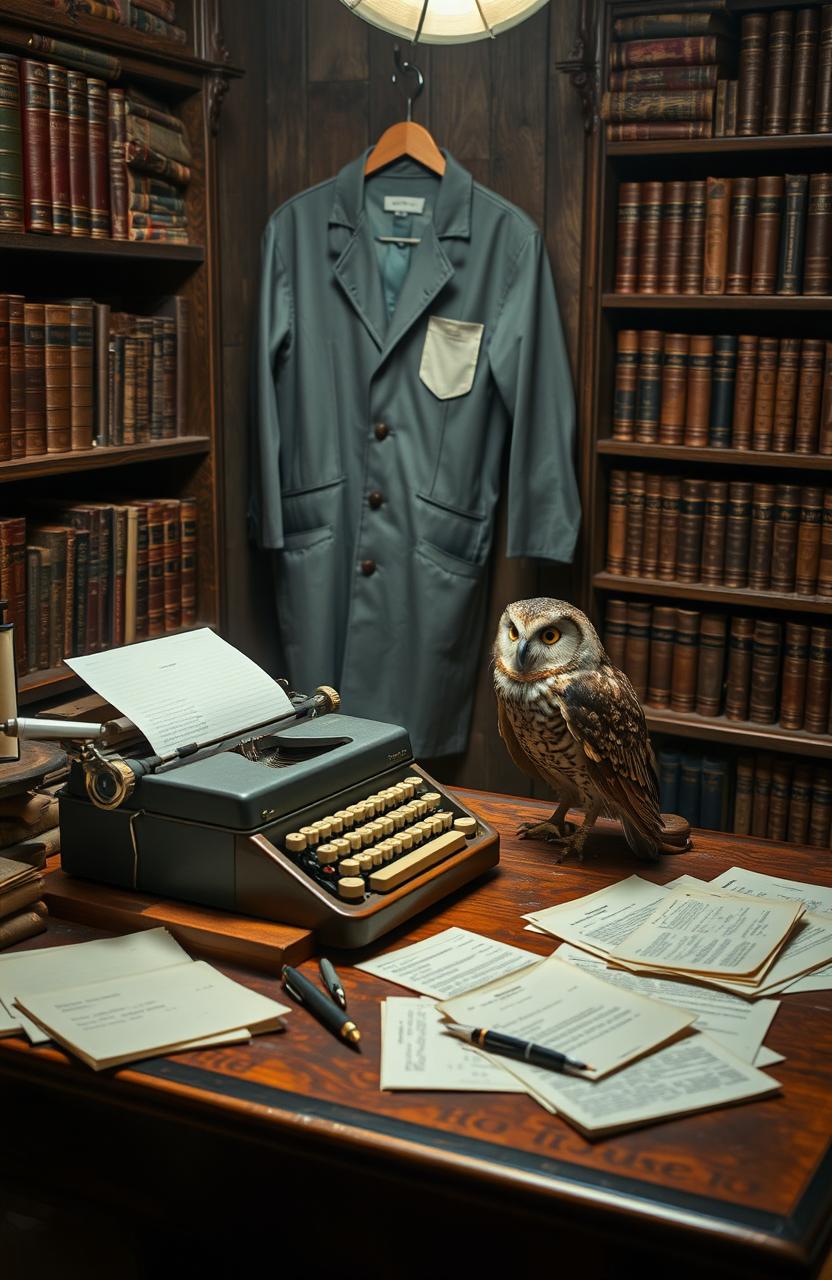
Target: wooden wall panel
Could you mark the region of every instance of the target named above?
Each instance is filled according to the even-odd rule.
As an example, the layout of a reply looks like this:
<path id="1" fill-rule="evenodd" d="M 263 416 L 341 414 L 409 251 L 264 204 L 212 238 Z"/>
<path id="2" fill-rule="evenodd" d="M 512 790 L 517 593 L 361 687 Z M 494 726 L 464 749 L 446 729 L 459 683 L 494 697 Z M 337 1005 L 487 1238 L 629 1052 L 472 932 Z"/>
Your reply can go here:
<path id="1" fill-rule="evenodd" d="M 223 225 L 223 316 L 226 431 L 230 412 L 240 419 L 240 456 L 229 460 L 226 477 L 228 610 L 224 621 L 227 637 L 271 669 L 276 663 L 270 578 L 259 555 L 246 544 L 244 517 L 248 487 L 240 410 L 247 403 L 248 353 L 259 241 L 269 213 L 292 195 L 336 172 L 404 113 L 406 86 L 392 83 L 394 39 L 350 14 L 338 0 L 268 0 L 222 0 L 226 38 L 234 62 L 246 68 L 246 80 L 232 87 L 222 124 L 221 205 Z M 425 88 L 412 113 L 480 181 L 521 206 L 543 229 L 550 253 L 573 373 L 577 376 L 580 280 L 580 231 L 583 202 L 583 127 L 578 96 L 553 63 L 568 57 L 574 42 L 580 0 L 557 0 L 532 18 L 493 41 L 453 47 L 421 47 L 412 55 L 425 76 Z M 490 669 L 490 646 L 499 615 L 508 602 L 540 593 L 575 599 L 570 567 L 505 558 L 505 511 L 500 510 L 470 743 L 464 757 L 428 762 L 441 779 L 470 786 L 528 793 L 532 784 L 512 766 L 497 736 Z"/>

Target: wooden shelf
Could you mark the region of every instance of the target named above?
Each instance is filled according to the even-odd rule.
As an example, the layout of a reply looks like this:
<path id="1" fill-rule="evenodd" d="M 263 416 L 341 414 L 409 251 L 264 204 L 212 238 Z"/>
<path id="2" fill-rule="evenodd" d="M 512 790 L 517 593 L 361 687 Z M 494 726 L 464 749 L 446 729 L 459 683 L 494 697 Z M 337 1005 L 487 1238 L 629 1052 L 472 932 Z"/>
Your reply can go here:
<path id="1" fill-rule="evenodd" d="M 203 455 L 210 452 L 211 442 L 208 436 L 189 436 L 135 445 L 106 446 L 66 453 L 42 455 L 0 463 L 0 485 L 36 477 L 127 465 L 156 460 L 163 461 L 176 456 Z"/>
<path id="2" fill-rule="evenodd" d="M 650 460 L 664 459 L 674 461 L 687 461 L 709 465 L 755 467 L 772 467 L 784 470 L 832 471 L 832 455 L 780 453 L 747 449 L 727 449 L 678 445 L 650 444 L 603 439 L 596 442 L 596 450 L 600 454 L 616 457 L 628 457 Z"/>
<path id="3" fill-rule="evenodd" d="M 601 299 L 601 306 L 606 310 L 680 310 L 747 311 L 758 310 L 809 313 L 832 309 L 832 295 L 787 297 L 775 295 L 672 295 L 603 293 Z"/>
<path id="4" fill-rule="evenodd" d="M 832 599 L 818 596 L 803 596 L 792 593 L 779 593 L 768 590 L 758 590 L 697 583 L 684 583 L 647 578 L 614 575 L 606 572 L 600 572 L 594 575 L 593 584 L 597 589 L 632 594 L 660 596 L 697 602 L 702 601 L 721 603 L 743 608 L 752 607 L 807 613 L 829 614 L 832 610 Z"/>
<path id="5" fill-rule="evenodd" d="M 160 262 L 202 263 L 205 259 L 205 250 L 203 246 L 130 241 L 49 235 L 40 235 L 29 232 L 0 232 L 0 253 L 43 253 L 62 256 L 103 258 Z"/>
<path id="6" fill-rule="evenodd" d="M 822 758 L 832 758 L 832 735 L 819 735 L 800 730 L 786 730 L 778 725 L 762 725 L 744 721 L 730 721 L 722 717 L 707 717 L 655 708 L 645 705 L 644 710 L 648 727 L 652 731 L 681 737 L 699 739 L 730 745 Z"/>
<path id="7" fill-rule="evenodd" d="M 789 156 L 798 151 L 832 150 L 832 134 L 807 134 L 803 135 L 777 135 L 769 137 L 733 137 L 727 138 L 660 140 L 625 142 L 607 142 L 607 154 L 612 157 L 626 156 L 631 157 L 705 155 L 779 153 Z"/>

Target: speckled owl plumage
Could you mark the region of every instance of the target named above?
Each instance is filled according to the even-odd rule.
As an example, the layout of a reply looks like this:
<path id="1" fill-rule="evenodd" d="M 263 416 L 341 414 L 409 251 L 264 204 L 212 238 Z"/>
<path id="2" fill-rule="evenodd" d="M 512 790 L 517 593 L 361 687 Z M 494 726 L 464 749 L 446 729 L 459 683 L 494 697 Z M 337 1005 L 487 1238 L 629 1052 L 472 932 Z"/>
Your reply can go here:
<path id="1" fill-rule="evenodd" d="M 560 802 L 548 823 L 524 824 L 519 833 L 527 837 L 547 839 L 560 846 L 558 860 L 571 851 L 582 857 L 583 845 L 600 813 L 621 820 L 628 845 L 639 858 L 656 860 L 662 847 L 662 827 L 655 762 L 642 709 L 628 677 L 612 665 L 589 618 L 569 603 L 547 597 L 510 603 L 501 617 L 493 649 L 495 686 L 500 734 L 513 761 L 522 771 L 550 786 Z M 584 809 L 585 821 L 571 836 L 567 834 L 566 813 L 571 808 Z"/>

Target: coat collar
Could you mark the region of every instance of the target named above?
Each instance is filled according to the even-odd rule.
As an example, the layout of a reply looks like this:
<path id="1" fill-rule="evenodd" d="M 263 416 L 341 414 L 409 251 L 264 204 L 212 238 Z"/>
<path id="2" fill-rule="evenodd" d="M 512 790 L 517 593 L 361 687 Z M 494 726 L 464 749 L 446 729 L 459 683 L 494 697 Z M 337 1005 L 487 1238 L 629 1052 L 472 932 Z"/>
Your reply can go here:
<path id="1" fill-rule="evenodd" d="M 449 152 L 442 150 L 446 163 L 446 170 L 440 181 L 439 191 L 434 209 L 433 224 L 438 238 L 448 237 L 470 239 L 471 208 L 473 181 L 471 174 L 455 161 Z M 364 199 L 364 166 L 371 149 L 367 149 L 364 153 L 344 167 L 336 178 L 334 199 L 329 221 L 331 225 L 344 226 L 355 232 L 363 213 Z"/>

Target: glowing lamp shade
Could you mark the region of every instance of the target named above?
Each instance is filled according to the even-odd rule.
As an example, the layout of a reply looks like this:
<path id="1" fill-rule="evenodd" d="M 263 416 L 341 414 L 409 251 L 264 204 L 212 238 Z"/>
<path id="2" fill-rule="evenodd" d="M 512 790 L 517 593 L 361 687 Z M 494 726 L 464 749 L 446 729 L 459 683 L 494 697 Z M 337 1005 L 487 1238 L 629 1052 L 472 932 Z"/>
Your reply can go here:
<path id="1" fill-rule="evenodd" d="M 420 43 L 448 43 L 472 41 L 498 34 L 522 21 L 547 4 L 549 0 L 428 0 L 427 9 L 419 38 Z M 412 40 L 417 33 L 424 6 L 424 0 L 341 0 L 349 9 L 372 24 L 399 37 Z"/>

